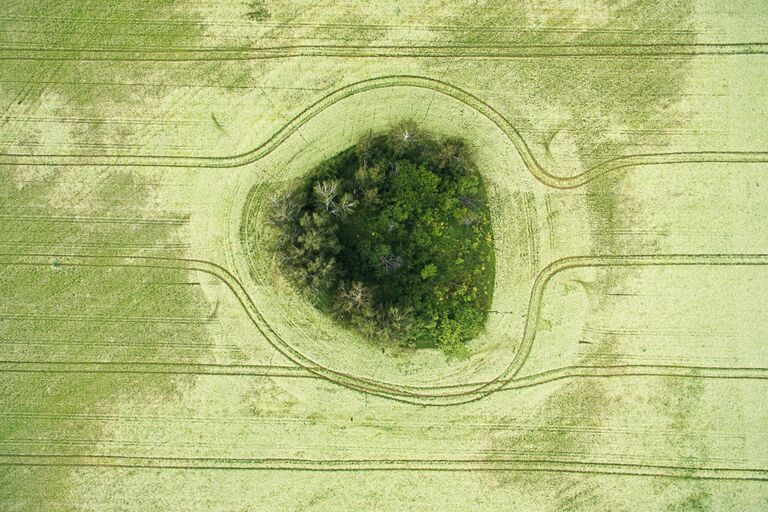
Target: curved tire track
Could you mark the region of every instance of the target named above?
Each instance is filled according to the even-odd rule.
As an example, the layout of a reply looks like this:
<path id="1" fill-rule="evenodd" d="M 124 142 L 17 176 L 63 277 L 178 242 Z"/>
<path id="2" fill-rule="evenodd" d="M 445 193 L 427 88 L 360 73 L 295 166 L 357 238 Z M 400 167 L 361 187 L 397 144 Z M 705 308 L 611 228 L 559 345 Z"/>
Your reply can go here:
<path id="1" fill-rule="evenodd" d="M 515 147 L 526 168 L 538 181 L 552 188 L 563 189 L 577 188 L 600 176 L 620 169 L 658 164 L 673 164 L 713 162 L 722 163 L 768 163 L 768 151 L 737 152 L 733 151 L 706 151 L 654 153 L 620 156 L 605 161 L 579 174 L 564 177 L 555 175 L 544 168 L 536 159 L 518 131 L 504 116 L 490 105 L 471 93 L 442 80 L 412 75 L 391 75 L 367 79 L 344 86 L 330 93 L 303 110 L 265 141 L 250 151 L 230 156 L 216 157 L 113 154 L 109 155 L 62 154 L 45 154 L 37 155 L 6 153 L 0 155 L 0 165 L 29 166 L 66 166 L 70 165 L 105 166 L 117 166 L 220 169 L 241 167 L 255 162 L 267 156 L 305 124 L 322 112 L 345 98 L 370 90 L 394 87 L 412 87 L 430 90 L 450 97 L 481 113 L 502 131 Z"/>
<path id="2" fill-rule="evenodd" d="M 475 401 L 506 388 L 519 389 L 566 378 L 585 377 L 642 376 L 663 376 L 732 379 L 768 379 L 768 369 L 756 368 L 725 368 L 664 365 L 636 365 L 568 367 L 523 377 L 515 378 L 529 356 L 534 342 L 545 289 L 551 278 L 566 270 L 582 268 L 648 266 L 768 265 L 768 255 L 757 254 L 733 255 L 650 255 L 628 256 L 587 256 L 563 258 L 545 267 L 537 277 L 533 285 L 522 342 L 512 361 L 500 375 L 486 382 L 436 386 L 410 386 L 375 380 L 343 372 L 321 365 L 294 348 L 277 333 L 263 316 L 241 283 L 225 268 L 207 261 L 177 258 L 145 256 L 121 256 L 117 257 L 37 254 L 0 254 L 0 265 L 44 266 L 51 264 L 50 258 L 56 258 L 59 265 L 78 267 L 102 267 L 169 268 L 203 272 L 221 280 L 235 296 L 252 322 L 273 347 L 308 373 L 351 389 L 407 403 L 442 406 L 460 404 Z M 247 369 L 240 372 L 247 374 Z"/>

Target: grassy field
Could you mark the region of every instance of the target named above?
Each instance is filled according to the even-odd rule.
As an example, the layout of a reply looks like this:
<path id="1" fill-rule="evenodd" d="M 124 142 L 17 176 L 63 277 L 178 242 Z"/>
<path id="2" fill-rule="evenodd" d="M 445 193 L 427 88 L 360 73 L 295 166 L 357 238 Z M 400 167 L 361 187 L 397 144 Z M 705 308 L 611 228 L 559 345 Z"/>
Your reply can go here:
<path id="1" fill-rule="evenodd" d="M 58 510 L 292 510 L 759 511 L 768 510 L 768 145 L 768 5 L 758 0 L 449 2 L 133 0 L 4 0 L 0 13 L 0 511 Z M 492 307 L 484 333 L 469 344 L 470 358 L 448 361 L 441 351 L 387 348 L 339 327 L 302 299 L 279 273 L 273 252 L 265 250 L 267 198 L 370 131 L 377 131 L 408 118 L 430 131 L 468 140 L 486 184 L 494 231 L 496 274 Z"/>

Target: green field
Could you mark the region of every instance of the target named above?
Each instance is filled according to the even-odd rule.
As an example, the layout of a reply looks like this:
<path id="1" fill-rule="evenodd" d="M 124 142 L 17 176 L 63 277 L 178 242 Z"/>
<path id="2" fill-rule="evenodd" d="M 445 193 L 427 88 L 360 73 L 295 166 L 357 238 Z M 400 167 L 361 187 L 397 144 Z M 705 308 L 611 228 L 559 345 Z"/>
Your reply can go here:
<path id="1" fill-rule="evenodd" d="M 768 511 L 768 84 L 768 4 L 760 0 L 341 1 L 3 0 L 0 11 L 0 511 L 136 510 L 312 511 Z M 484 181 L 492 219 L 496 269 L 492 304 L 483 333 L 467 344 L 469 358 L 449 359 L 441 350 L 385 347 L 325 317 L 283 277 L 269 242 L 269 198 L 369 132 L 378 132 L 409 119 L 431 133 L 467 140 Z"/>

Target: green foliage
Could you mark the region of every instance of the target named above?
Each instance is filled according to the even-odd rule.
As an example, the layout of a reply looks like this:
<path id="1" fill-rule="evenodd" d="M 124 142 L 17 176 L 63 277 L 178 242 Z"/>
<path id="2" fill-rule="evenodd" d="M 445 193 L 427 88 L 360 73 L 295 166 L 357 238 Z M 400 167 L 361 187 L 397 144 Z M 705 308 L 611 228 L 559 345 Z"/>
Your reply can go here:
<path id="1" fill-rule="evenodd" d="M 431 263 L 430 263 L 423 268 L 420 274 L 423 280 L 424 279 L 428 279 L 436 275 L 437 275 L 437 268 L 435 264 Z"/>
<path id="2" fill-rule="evenodd" d="M 493 241 L 489 213 L 485 206 L 483 185 L 462 139 L 435 140 L 409 122 L 397 125 L 384 135 L 363 137 L 357 145 L 320 164 L 299 190 L 272 198 L 271 222 L 278 228 L 277 249 L 285 273 L 314 299 L 318 306 L 372 339 L 393 340 L 414 347 L 439 347 L 452 356 L 466 357 L 465 342 L 479 334 L 485 321 L 492 294 L 494 267 Z"/>

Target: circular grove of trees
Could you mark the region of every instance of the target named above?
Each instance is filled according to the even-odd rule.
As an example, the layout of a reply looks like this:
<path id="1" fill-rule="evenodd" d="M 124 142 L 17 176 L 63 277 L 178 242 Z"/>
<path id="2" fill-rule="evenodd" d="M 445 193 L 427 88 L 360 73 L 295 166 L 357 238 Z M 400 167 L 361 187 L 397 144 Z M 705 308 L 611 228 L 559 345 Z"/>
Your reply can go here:
<path id="1" fill-rule="evenodd" d="M 437 138 L 419 130 L 412 122 L 405 122 L 392 127 L 387 133 L 363 137 L 356 145 L 319 164 L 297 188 L 271 197 L 270 221 L 275 228 L 275 248 L 283 273 L 320 309 L 369 338 L 414 347 L 437 347 L 453 355 L 466 354 L 465 342 L 477 336 L 482 331 L 491 302 L 495 268 L 492 229 L 482 181 L 465 142 L 456 138 Z"/>

